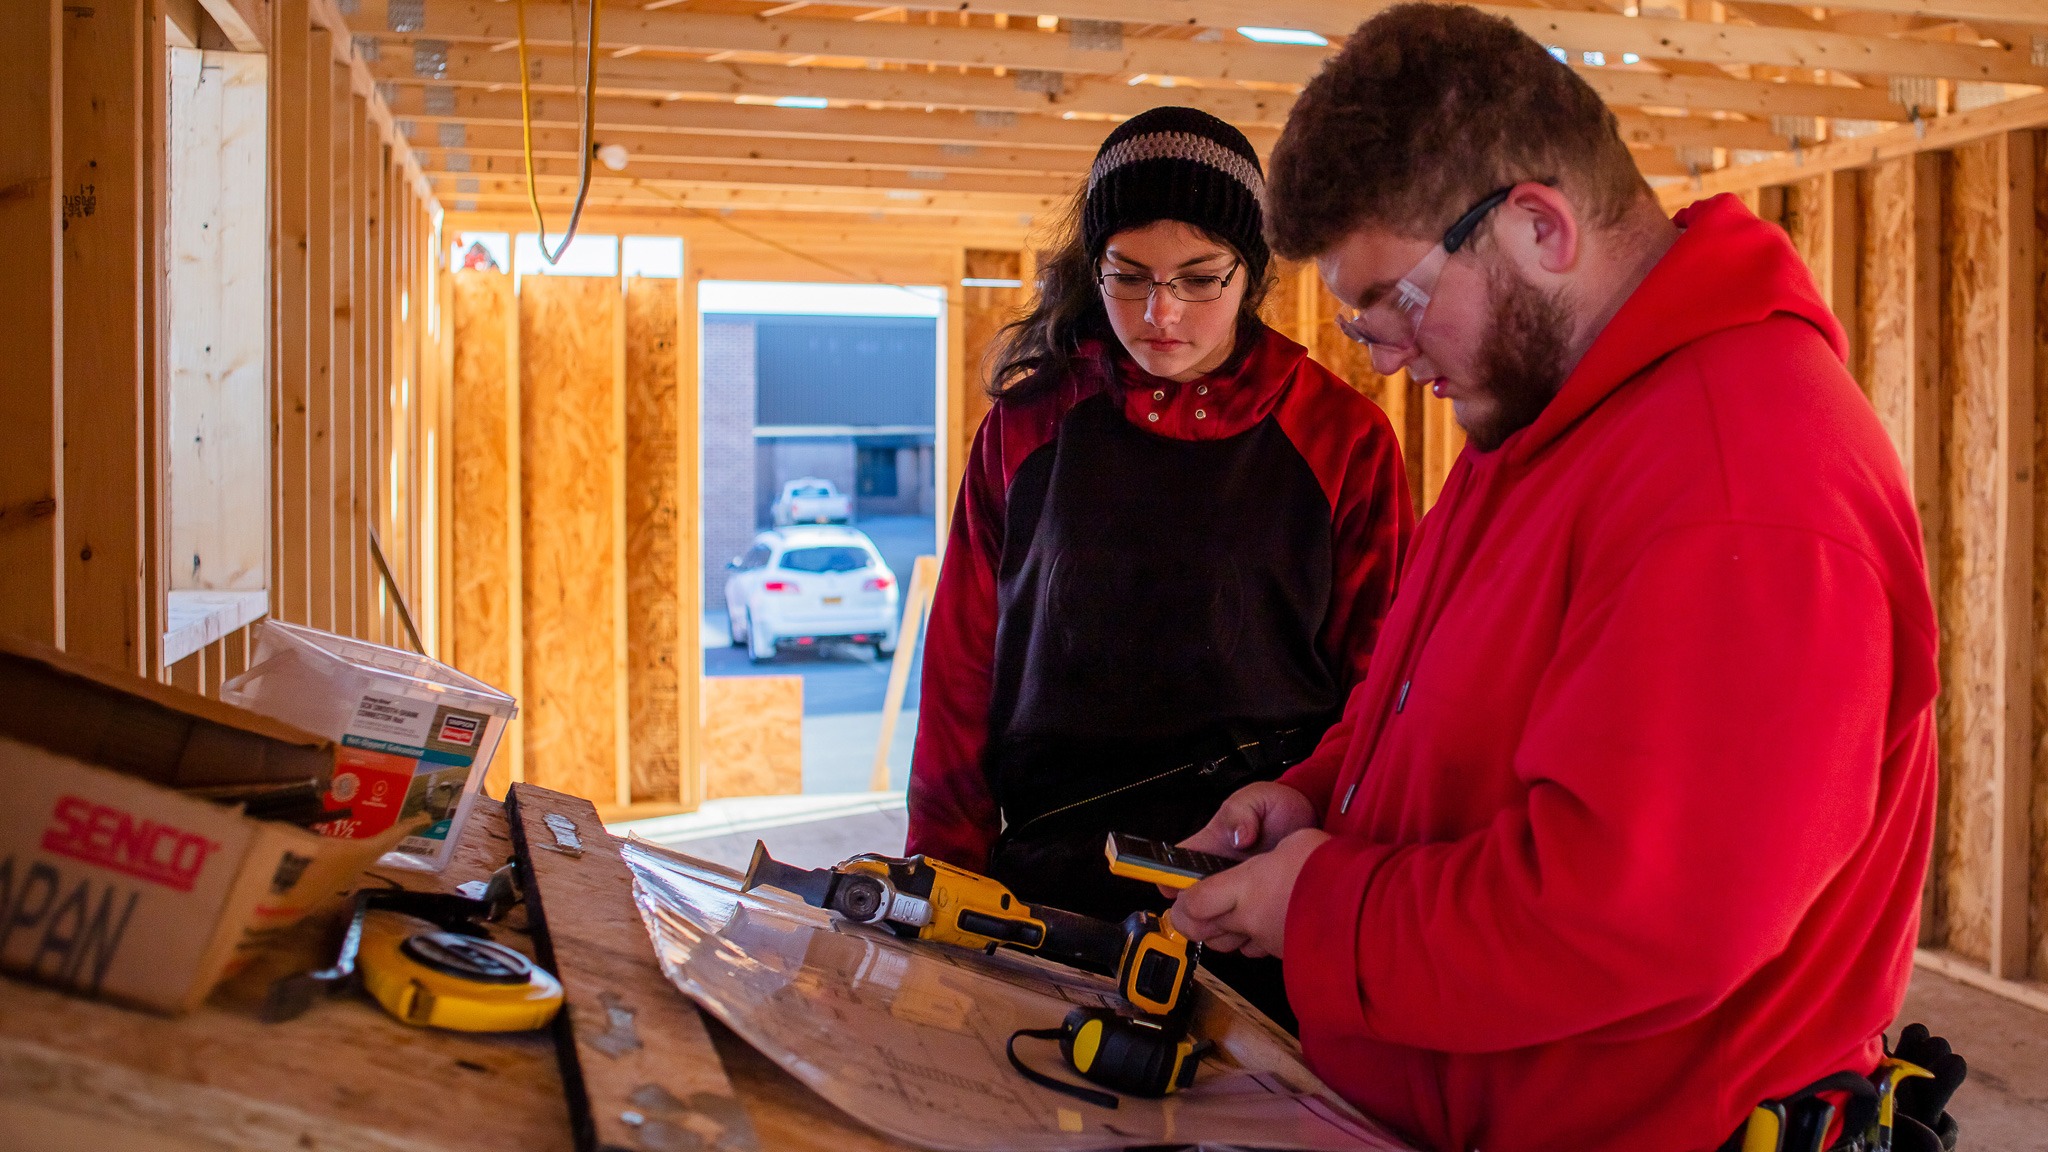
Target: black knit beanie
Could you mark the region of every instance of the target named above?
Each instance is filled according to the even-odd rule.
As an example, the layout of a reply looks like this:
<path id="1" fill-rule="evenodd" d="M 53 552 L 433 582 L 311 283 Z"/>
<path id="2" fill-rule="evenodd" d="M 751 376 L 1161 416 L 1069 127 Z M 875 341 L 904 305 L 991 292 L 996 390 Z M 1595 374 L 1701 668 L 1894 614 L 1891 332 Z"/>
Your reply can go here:
<path id="1" fill-rule="evenodd" d="M 1264 179 L 1256 152 L 1241 131 L 1205 111 L 1183 107 L 1153 108 L 1119 125 L 1105 140 L 1090 170 L 1082 220 L 1084 239 L 1091 253 L 1099 254 L 1113 234 L 1160 220 L 1174 220 L 1196 225 L 1228 241 L 1240 253 L 1254 282 L 1264 277 L 1270 256 L 1263 234 Z"/>

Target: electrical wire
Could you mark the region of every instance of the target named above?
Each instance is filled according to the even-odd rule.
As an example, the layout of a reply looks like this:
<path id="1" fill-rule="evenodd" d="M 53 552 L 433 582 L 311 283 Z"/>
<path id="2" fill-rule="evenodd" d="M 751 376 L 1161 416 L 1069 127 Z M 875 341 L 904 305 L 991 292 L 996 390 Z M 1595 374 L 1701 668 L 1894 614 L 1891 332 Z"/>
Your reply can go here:
<path id="1" fill-rule="evenodd" d="M 584 47 L 582 107 L 578 188 L 567 227 L 558 246 L 550 253 L 548 246 L 548 233 L 538 196 L 535 172 L 526 15 L 526 0 L 516 0 L 524 168 L 529 202 L 538 230 L 538 246 L 543 259 L 551 266 L 557 264 L 574 238 L 591 183 L 597 47 L 599 37 L 601 0 L 586 0 L 589 10 Z M 574 8 L 571 0 L 570 28 L 574 31 Z"/>
<path id="2" fill-rule="evenodd" d="M 661 187 L 633 177 L 630 185 L 666 199 L 682 210 L 706 219 L 737 234 L 770 248 L 825 269 L 854 283 L 872 282 L 868 277 L 856 271 L 738 225 L 719 214 L 689 204 L 682 198 Z M 915 286 L 891 282 L 888 287 L 896 288 L 927 302 L 934 302 L 931 295 Z M 964 306 L 957 293 L 945 292 L 943 301 L 953 310 Z"/>

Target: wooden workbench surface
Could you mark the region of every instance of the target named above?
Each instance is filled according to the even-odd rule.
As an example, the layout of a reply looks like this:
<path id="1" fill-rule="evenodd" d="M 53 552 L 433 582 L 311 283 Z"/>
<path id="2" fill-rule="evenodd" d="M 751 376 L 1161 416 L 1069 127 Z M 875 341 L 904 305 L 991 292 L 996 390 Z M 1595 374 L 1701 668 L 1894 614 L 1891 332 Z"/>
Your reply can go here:
<path id="1" fill-rule="evenodd" d="M 317 1150 L 321 1152 L 566 1152 L 573 1146 L 555 1053 L 546 1033 L 475 1035 L 408 1028 L 357 994 L 322 1000 L 296 1021 L 266 1025 L 256 1011 L 275 974 L 314 967 L 337 924 L 307 925 L 261 966 L 227 983 L 200 1011 L 176 1020 L 75 998 L 0 977 L 0 1143 L 11 1151 L 183 1152 L 199 1149 Z M 716 1049 L 764 1149 L 867 1152 L 901 1148 L 860 1127 L 730 1034 L 713 1028 Z M 451 867 L 439 876 L 380 869 L 376 874 L 412 888 L 443 889 L 488 875 L 511 851 L 501 806 L 479 804 Z M 645 995 L 681 996 L 667 985 L 648 950 Z"/>

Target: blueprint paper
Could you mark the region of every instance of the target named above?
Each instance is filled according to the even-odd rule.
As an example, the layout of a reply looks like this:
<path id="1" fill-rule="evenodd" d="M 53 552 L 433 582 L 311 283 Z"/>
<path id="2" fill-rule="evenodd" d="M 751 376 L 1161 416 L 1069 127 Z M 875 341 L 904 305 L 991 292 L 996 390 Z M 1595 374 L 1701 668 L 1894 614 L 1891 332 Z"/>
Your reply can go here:
<path id="1" fill-rule="evenodd" d="M 1339 1099 L 1302 1064 L 1296 1042 L 1203 971 L 1193 1030 L 1217 1043 L 1193 1087 L 1161 1100 L 1127 1097 L 1113 1110 L 1029 1083 L 1008 1064 L 1004 1045 L 1018 1029 L 1056 1027 L 1074 1005 L 1120 1006 L 1109 980 L 1005 951 L 994 956 L 915 941 L 844 921 L 776 890 L 738 893 L 738 873 L 635 840 L 623 854 L 636 875 L 635 896 L 664 972 L 673 983 L 738 1034 L 844 1112 L 893 1138 L 947 1152 L 1068 1152 L 1149 1144 L 1234 1145 L 1305 1152 L 1407 1152 L 1407 1148 Z M 1053 1042 L 1025 1039 L 1017 1053 L 1036 1069 L 1079 1083 Z"/>

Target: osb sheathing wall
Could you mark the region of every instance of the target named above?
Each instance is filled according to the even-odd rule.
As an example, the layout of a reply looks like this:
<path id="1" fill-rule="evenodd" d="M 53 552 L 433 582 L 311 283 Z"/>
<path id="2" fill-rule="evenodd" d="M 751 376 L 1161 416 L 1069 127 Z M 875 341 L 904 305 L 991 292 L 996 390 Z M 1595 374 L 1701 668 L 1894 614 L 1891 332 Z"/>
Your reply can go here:
<path id="1" fill-rule="evenodd" d="M 681 320 L 684 290 L 677 280 L 525 276 L 516 287 L 504 272 L 468 271 L 451 277 L 452 385 L 450 516 L 451 660 L 457 667 L 520 694 L 523 710 L 512 745 L 487 786 L 522 780 L 580 795 L 613 809 L 629 805 L 684 807 L 700 799 L 683 716 L 695 714 L 696 589 L 678 573 L 695 570 L 694 392 L 695 346 Z"/>
<path id="2" fill-rule="evenodd" d="M 2041 132 L 2026 129 L 1763 189 L 1743 198 L 1783 226 L 1846 322 L 1852 346 L 1851 367 L 1896 446 L 1921 513 L 1941 630 L 1942 693 L 1937 708 L 1941 779 L 1937 835 L 1921 934 L 1931 964 L 1976 966 L 2008 991 L 2041 1002 L 2038 982 L 2048 977 L 2048 658 L 2048 445 L 2040 393 L 2048 382 L 2048 174 Z"/>
<path id="3" fill-rule="evenodd" d="M 516 304 L 509 275 L 459 274 L 450 277 L 448 324 L 451 328 L 453 404 L 449 422 L 450 484 L 443 511 L 449 520 L 449 625 L 445 659 L 468 674 L 523 698 L 515 578 L 517 570 L 517 486 L 511 468 L 517 458 L 516 383 Z M 512 741 L 494 761 L 487 784 L 494 795 L 503 795 L 522 745 Z"/>
<path id="4" fill-rule="evenodd" d="M 625 285 L 625 494 L 629 759 L 631 795 L 640 798 L 679 796 L 683 783 L 683 665 L 697 649 L 683 649 L 684 628 L 697 626 L 681 614 L 681 548 L 684 535 L 695 538 L 697 517 L 680 505 L 678 455 L 682 413 L 678 394 L 679 323 L 678 290 L 676 281 L 634 278 Z"/>
<path id="5" fill-rule="evenodd" d="M 624 688 L 616 662 L 624 627 L 619 601 L 624 579 L 614 551 L 623 549 L 618 476 L 625 447 L 615 409 L 622 399 L 612 360 L 620 292 L 614 281 L 579 277 L 526 277 L 519 286 L 522 535 L 526 778 L 529 782 L 597 800 L 615 795 L 625 735 L 618 722 Z"/>

